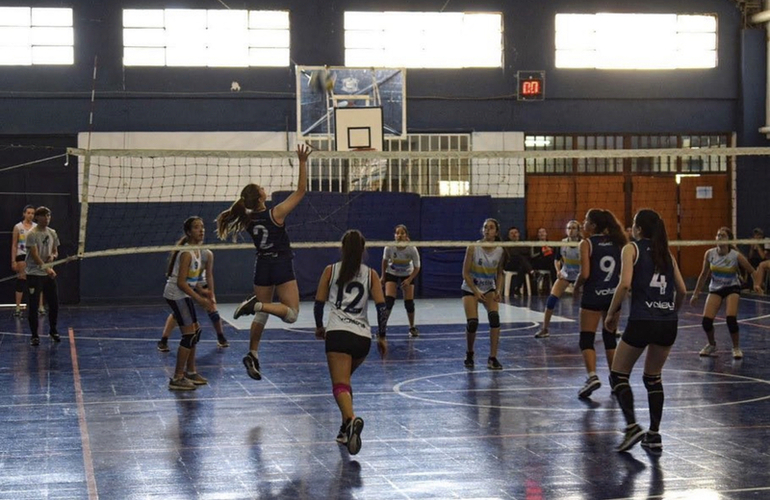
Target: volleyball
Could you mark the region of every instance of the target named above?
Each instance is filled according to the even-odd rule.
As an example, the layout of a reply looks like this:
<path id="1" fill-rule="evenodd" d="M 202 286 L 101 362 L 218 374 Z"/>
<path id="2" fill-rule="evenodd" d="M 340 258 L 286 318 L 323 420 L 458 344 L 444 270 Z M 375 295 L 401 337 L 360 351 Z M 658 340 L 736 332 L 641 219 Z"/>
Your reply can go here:
<path id="1" fill-rule="evenodd" d="M 335 81 L 333 76 L 325 69 L 321 70 L 313 71 L 310 76 L 309 87 L 314 91 L 322 93 L 329 93 L 333 90 Z"/>

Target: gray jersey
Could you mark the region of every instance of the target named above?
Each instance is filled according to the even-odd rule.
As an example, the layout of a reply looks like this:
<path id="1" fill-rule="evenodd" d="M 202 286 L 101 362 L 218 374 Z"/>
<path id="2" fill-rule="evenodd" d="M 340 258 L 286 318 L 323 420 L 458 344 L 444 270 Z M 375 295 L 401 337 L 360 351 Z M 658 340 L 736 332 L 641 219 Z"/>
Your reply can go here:
<path id="1" fill-rule="evenodd" d="M 42 229 L 36 227 L 27 233 L 25 242 L 27 251 L 26 260 L 26 274 L 34 276 L 47 276 L 46 270 L 33 259 L 30 250 L 33 246 L 37 248 L 38 255 L 44 263 L 52 262 L 52 256 L 58 253 L 57 249 L 60 244 L 57 232 L 49 227 Z"/>

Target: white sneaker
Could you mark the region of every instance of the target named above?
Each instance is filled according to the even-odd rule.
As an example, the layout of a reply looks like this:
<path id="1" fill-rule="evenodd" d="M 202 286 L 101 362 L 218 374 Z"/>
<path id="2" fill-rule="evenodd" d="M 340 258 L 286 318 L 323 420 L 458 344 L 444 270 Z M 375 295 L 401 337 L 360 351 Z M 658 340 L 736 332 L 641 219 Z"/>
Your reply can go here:
<path id="1" fill-rule="evenodd" d="M 740 347 L 733 347 L 732 351 L 734 360 L 735 359 L 742 359 L 743 357 L 743 353 Z"/>
<path id="2" fill-rule="evenodd" d="M 698 355 L 702 357 L 707 357 L 714 356 L 716 352 L 716 344 L 706 344 L 701 350 Z"/>

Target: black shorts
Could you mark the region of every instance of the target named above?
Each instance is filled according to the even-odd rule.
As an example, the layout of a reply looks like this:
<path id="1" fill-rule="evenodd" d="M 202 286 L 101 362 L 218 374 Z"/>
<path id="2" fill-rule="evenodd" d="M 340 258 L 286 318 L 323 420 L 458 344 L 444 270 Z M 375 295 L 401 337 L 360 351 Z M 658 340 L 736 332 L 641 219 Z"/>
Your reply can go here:
<path id="1" fill-rule="evenodd" d="M 26 260 L 26 255 L 18 255 L 18 253 L 15 259 L 15 262 L 22 262 Z"/>
<path id="2" fill-rule="evenodd" d="M 372 342 L 371 337 L 364 337 L 348 331 L 340 330 L 326 331 L 325 346 L 325 353 L 334 352 L 348 354 L 354 359 L 360 359 L 364 358 L 368 355 Z"/>
<path id="3" fill-rule="evenodd" d="M 733 285 L 735 286 L 730 286 L 719 289 L 715 291 L 710 291 L 709 294 L 715 294 L 723 299 L 729 296 L 729 295 L 736 294 L 740 295 L 741 288 L 740 285 Z"/>
<path id="4" fill-rule="evenodd" d="M 397 276 L 386 272 L 385 275 L 385 281 L 388 282 L 394 282 L 398 284 L 399 284 L 409 276 Z"/>
<path id="5" fill-rule="evenodd" d="M 625 330 L 622 336 L 622 340 L 633 347 L 642 349 L 651 344 L 664 347 L 668 347 L 673 345 L 676 339 L 678 322 L 677 320 L 658 321 L 650 320 L 629 320 Z"/>
<path id="6" fill-rule="evenodd" d="M 179 327 L 192 325 L 197 322 L 197 317 L 193 301 L 189 296 L 178 300 L 165 299 L 171 308 L 173 316 Z"/>
<path id="7" fill-rule="evenodd" d="M 475 294 L 471 292 L 464 290 L 462 290 L 462 295 L 463 297 L 468 296 L 475 296 Z M 496 291 L 496 289 L 492 289 L 484 293 L 484 295 L 488 294 L 489 293 L 495 293 Z"/>
<path id="8" fill-rule="evenodd" d="M 611 296 L 610 301 L 604 302 L 592 301 L 594 302 L 585 301 L 581 301 L 580 308 L 591 311 L 600 312 L 607 312 L 611 304 Z"/>
<path id="9" fill-rule="evenodd" d="M 296 279 L 294 271 L 292 259 L 282 259 L 278 260 L 268 259 L 261 259 L 257 257 L 254 270 L 254 278 L 253 282 L 255 286 L 276 286 Z"/>

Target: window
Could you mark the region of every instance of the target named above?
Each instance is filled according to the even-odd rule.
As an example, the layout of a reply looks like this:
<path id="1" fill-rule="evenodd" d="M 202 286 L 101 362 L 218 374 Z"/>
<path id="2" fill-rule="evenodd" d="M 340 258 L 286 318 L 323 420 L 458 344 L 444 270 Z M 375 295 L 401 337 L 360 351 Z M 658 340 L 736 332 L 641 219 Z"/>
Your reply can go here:
<path id="1" fill-rule="evenodd" d="M 0 65 L 72 65 L 74 61 L 73 13 L 71 8 L 0 7 Z"/>
<path id="2" fill-rule="evenodd" d="M 243 67 L 264 66 L 287 67 L 290 63 L 290 52 L 289 12 L 284 11 L 206 10 L 174 9 L 156 10 L 125 9 L 123 13 L 123 34 L 124 56 L 123 61 L 125 66 L 180 66 Z"/>
<path id="3" fill-rule="evenodd" d="M 556 14 L 555 21 L 556 68 L 636 69 L 650 70 L 694 68 L 715 68 L 717 63 L 717 20 L 715 15 L 637 14 L 621 14 L 600 13 L 596 14 Z"/>
<path id="4" fill-rule="evenodd" d="M 418 12 L 346 12 L 344 16 L 345 66 L 380 67 L 439 68 L 502 67 L 502 15 L 498 13 L 440 13 Z"/>

